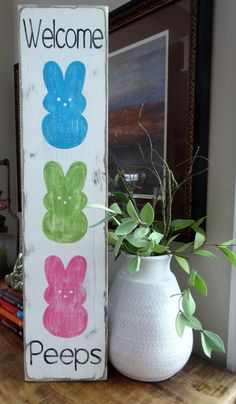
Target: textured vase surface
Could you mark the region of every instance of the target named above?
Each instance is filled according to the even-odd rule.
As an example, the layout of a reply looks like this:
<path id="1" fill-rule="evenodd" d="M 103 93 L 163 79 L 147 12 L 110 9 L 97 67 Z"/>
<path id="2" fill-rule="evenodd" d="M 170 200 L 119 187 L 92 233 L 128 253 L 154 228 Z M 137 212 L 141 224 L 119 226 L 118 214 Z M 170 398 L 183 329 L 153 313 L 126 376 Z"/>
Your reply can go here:
<path id="1" fill-rule="evenodd" d="M 130 378 L 145 381 L 160 381 L 170 378 L 182 368 L 188 360 L 192 350 L 193 340 L 192 330 L 186 326 L 183 336 L 179 337 L 175 328 L 175 320 L 178 312 L 179 296 L 172 296 L 181 292 L 176 279 L 170 268 L 171 255 L 141 258 L 140 271 L 130 274 L 126 271 L 128 263 L 133 256 L 123 254 L 120 260 L 121 265 L 112 285 L 109 296 L 109 360 L 119 372 Z"/>

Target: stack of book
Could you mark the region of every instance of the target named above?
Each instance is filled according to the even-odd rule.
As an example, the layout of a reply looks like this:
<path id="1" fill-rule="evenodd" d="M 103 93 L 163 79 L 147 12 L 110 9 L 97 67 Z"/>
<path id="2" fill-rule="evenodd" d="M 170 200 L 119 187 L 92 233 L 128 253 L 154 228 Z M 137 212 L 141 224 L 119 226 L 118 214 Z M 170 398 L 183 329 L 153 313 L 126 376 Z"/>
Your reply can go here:
<path id="1" fill-rule="evenodd" d="M 17 292 L 10 288 L 0 288 L 0 323 L 6 327 L 10 329 L 23 338 L 23 296 L 21 293 Z"/>

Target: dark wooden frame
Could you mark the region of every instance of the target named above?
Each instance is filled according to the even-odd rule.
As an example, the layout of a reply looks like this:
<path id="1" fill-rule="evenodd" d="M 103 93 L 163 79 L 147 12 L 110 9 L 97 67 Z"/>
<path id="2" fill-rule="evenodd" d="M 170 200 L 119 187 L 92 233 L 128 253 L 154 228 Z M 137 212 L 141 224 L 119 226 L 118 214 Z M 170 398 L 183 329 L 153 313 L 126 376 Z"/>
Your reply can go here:
<path id="1" fill-rule="evenodd" d="M 208 154 L 209 110 L 210 98 L 211 53 L 212 31 L 213 0 L 189 0 L 191 4 L 190 56 L 189 73 L 189 82 L 188 95 L 189 99 L 188 120 L 188 138 L 187 142 L 188 152 L 188 157 L 193 156 L 196 151 L 197 147 L 200 147 L 200 154 L 206 158 Z M 120 30 L 124 27 L 147 16 L 165 7 L 168 7 L 182 0 L 133 0 L 113 11 L 109 14 L 110 35 Z M 205 173 L 195 177 L 189 182 L 187 191 L 188 207 L 182 216 L 189 218 L 197 218 L 205 216 L 206 212 L 207 182 L 207 171 Z M 195 164 L 195 171 L 197 172 L 205 169 L 206 165 L 206 161 L 198 159 Z"/>

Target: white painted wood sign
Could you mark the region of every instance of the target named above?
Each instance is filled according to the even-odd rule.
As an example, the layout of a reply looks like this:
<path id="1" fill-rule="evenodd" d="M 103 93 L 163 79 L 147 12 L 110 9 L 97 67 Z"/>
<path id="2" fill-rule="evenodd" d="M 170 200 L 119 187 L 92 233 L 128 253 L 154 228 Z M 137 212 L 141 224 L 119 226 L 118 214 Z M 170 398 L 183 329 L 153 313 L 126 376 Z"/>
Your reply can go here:
<path id="1" fill-rule="evenodd" d="M 91 203 L 106 204 L 106 157 L 107 73 L 107 9 L 103 7 L 47 7 L 29 6 L 20 8 L 20 51 L 22 142 L 23 146 L 23 174 L 24 212 L 23 216 L 25 287 L 25 376 L 27 380 L 66 380 L 91 380 L 106 379 L 106 249 L 105 230 L 104 226 L 90 227 L 100 219 L 102 213 L 86 206 Z"/>

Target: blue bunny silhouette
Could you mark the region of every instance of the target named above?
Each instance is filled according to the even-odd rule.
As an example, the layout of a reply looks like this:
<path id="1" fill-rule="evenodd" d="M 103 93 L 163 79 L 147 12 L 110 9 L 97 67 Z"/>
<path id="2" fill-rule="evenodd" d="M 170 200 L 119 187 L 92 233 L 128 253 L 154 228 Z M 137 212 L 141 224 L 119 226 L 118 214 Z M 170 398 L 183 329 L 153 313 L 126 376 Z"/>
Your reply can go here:
<path id="1" fill-rule="evenodd" d="M 44 108 L 49 112 L 42 121 L 42 131 L 45 138 L 48 143 L 56 148 L 65 149 L 76 147 L 82 143 L 86 135 L 88 126 L 86 119 L 81 115 L 86 106 L 86 100 L 82 93 L 86 70 L 85 66 L 82 62 L 76 61 L 71 63 L 67 68 L 64 79 L 61 69 L 55 61 L 50 61 L 45 64 L 43 72 L 44 81 L 48 91 L 43 101 Z"/>

